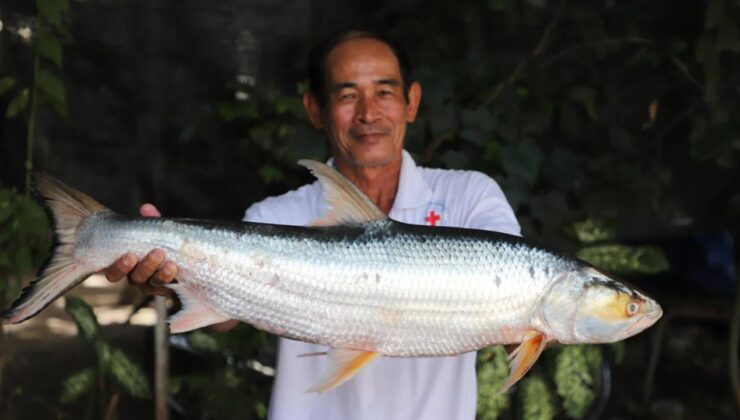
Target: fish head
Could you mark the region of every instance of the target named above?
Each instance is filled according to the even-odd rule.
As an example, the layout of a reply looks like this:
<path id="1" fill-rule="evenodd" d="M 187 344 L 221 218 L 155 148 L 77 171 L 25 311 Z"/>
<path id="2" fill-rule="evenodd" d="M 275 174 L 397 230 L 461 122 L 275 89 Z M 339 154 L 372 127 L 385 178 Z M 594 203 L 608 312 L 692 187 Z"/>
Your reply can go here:
<path id="1" fill-rule="evenodd" d="M 564 344 L 588 343 L 607 343 L 619 341 L 637 334 L 654 324 L 662 315 L 662 309 L 657 302 L 638 291 L 590 267 L 585 267 L 561 275 L 550 288 L 544 298 L 540 312 L 543 320 L 552 330 L 551 334 Z"/>

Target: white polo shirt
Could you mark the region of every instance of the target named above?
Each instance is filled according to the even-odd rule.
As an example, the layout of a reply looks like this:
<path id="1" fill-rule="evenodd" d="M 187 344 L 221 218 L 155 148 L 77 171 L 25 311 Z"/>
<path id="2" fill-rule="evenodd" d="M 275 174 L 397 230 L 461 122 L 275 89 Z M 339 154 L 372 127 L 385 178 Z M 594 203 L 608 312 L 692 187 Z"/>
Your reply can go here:
<path id="1" fill-rule="evenodd" d="M 322 376 L 328 366 L 326 356 L 296 357 L 302 354 L 325 351 L 327 347 L 281 338 L 279 342 L 276 374 L 269 410 L 269 418 L 276 420 L 301 420 L 359 419 L 376 420 L 407 419 L 471 419 L 475 418 L 477 389 L 475 370 L 476 352 L 470 352 L 458 356 L 430 358 L 397 358 L 381 357 L 372 362 L 351 379 L 338 387 L 322 394 L 306 393 Z M 502 191 L 493 179 L 479 172 L 446 170 L 417 167 L 410 154 L 404 151 L 398 191 L 389 215 L 392 219 L 412 224 L 461 227 L 489 230 L 519 235 L 520 229 L 513 212 Z M 248 208 L 245 215 L 245 221 L 305 226 L 324 213 L 325 205 L 318 181 L 280 196 L 268 198 Z"/>

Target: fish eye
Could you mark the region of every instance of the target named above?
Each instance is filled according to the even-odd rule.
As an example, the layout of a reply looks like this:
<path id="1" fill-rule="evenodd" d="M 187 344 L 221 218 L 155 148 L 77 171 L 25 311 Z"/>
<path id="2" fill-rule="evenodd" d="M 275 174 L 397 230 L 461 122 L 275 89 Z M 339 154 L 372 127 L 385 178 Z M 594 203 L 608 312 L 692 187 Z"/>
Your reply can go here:
<path id="1" fill-rule="evenodd" d="M 638 313 L 640 306 L 639 304 L 635 302 L 631 302 L 626 306 L 625 311 L 627 316 L 631 317 Z"/>

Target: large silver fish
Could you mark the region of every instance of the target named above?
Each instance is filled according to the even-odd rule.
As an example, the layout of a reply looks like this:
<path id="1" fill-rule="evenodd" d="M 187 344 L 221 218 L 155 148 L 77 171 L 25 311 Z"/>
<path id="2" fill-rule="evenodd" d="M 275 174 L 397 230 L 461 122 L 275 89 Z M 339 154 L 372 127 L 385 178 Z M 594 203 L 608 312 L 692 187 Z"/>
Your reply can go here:
<path id="1" fill-rule="evenodd" d="M 251 223 L 216 223 L 206 220 L 134 218 L 117 215 L 86 195 L 44 174 L 36 176 L 36 187 L 53 214 L 57 244 L 50 263 L 3 316 L 6 323 L 17 323 L 29 318 L 91 274 L 100 271 L 128 251 L 142 257 L 153 248 L 161 248 L 179 268 L 177 282 L 169 285 L 183 303 L 183 309 L 169 319 L 171 332 L 179 333 L 236 318 L 275 335 L 329 346 L 330 368 L 311 391 L 322 392 L 341 384 L 378 356 L 405 357 L 454 355 L 498 344 L 520 343 L 510 358 L 511 372 L 501 391 L 508 389 L 528 371 L 549 341 L 565 344 L 614 342 L 637 334 L 657 321 L 663 313 L 658 303 L 579 260 L 531 244 L 518 237 L 485 231 L 410 225 L 391 220 L 343 176 L 325 164 L 301 160 L 321 181 L 330 210 L 310 228 Z"/>

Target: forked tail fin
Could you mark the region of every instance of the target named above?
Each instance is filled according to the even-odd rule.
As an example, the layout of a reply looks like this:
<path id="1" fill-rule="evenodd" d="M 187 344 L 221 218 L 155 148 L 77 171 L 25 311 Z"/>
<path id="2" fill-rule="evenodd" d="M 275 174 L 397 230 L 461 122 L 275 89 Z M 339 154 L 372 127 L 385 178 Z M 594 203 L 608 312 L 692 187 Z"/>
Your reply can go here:
<path id="1" fill-rule="evenodd" d="M 74 249 L 78 227 L 86 219 L 94 214 L 108 209 L 95 200 L 54 178 L 43 174 L 34 174 L 33 178 L 35 191 L 43 200 L 50 212 L 54 228 L 54 243 L 49 259 L 39 272 L 36 279 L 27 286 L 11 307 L 0 313 L 5 323 L 19 323 L 35 315 L 58 297 L 88 277 L 93 271 L 74 260 Z"/>

